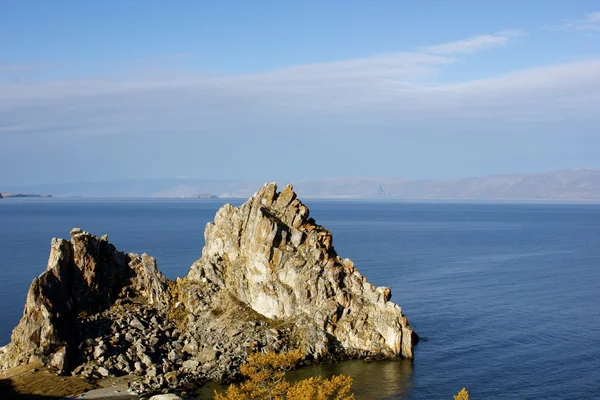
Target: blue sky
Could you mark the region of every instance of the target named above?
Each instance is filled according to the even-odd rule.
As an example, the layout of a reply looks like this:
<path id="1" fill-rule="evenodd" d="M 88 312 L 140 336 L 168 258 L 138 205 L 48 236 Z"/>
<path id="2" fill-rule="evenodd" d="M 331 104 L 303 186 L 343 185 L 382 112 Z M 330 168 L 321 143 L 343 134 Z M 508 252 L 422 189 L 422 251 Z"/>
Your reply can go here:
<path id="1" fill-rule="evenodd" d="M 88 181 L 140 178 L 190 177 L 194 178 L 288 180 L 329 177 L 449 178 L 511 172 L 531 172 L 576 167 L 600 168 L 600 131 L 600 1 L 272 1 L 54 1 L 5 0 L 0 3 L 0 184 Z"/>

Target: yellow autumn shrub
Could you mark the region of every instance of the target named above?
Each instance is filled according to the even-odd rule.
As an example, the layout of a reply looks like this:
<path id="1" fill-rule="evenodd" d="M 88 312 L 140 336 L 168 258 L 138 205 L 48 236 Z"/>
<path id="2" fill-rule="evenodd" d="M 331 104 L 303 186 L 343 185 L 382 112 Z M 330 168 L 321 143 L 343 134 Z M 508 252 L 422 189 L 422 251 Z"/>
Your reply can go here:
<path id="1" fill-rule="evenodd" d="M 215 392 L 215 400 L 249 400 L 258 399 L 281 400 L 354 400 L 354 396 L 351 392 L 352 378 L 344 375 L 335 376 L 329 379 L 325 379 L 321 377 L 313 377 L 292 383 L 285 379 L 285 374 L 296 366 L 302 357 L 301 351 L 297 350 L 285 353 L 256 353 L 249 356 L 247 362 L 240 367 L 241 374 L 247 377 L 245 381 L 237 385 L 230 385 L 224 394 Z"/>
<path id="2" fill-rule="evenodd" d="M 344 375 L 338 375 L 328 379 L 320 377 L 312 377 L 292 383 L 285 379 L 286 372 L 292 370 L 302 358 L 300 351 L 297 350 L 285 353 L 255 353 L 249 356 L 247 362 L 239 368 L 246 380 L 239 384 L 230 385 L 224 394 L 215 391 L 215 400 L 253 400 L 257 399 L 282 400 L 354 400 L 354 396 L 351 390 L 352 378 Z M 467 388 L 462 388 L 457 394 L 453 396 L 454 400 L 469 400 Z"/>
<path id="3" fill-rule="evenodd" d="M 455 395 L 453 396 L 454 400 L 469 400 L 469 398 L 468 391 L 463 387 L 461 391 L 460 391 Z"/>

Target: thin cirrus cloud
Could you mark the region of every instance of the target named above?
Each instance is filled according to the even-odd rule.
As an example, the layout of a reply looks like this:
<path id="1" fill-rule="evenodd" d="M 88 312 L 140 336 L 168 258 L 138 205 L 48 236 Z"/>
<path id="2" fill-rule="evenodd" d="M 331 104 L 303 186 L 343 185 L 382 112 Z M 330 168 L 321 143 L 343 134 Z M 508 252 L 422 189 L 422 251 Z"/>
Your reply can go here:
<path id="1" fill-rule="evenodd" d="M 510 29 L 493 34 L 479 35 L 466 39 L 430 46 L 423 47 L 421 50 L 427 53 L 448 55 L 457 54 L 474 53 L 483 50 L 507 45 L 512 37 L 521 36 L 525 34 L 525 32 L 517 29 Z"/>
<path id="2" fill-rule="evenodd" d="M 583 18 L 571 20 L 567 20 L 564 26 L 567 30 L 578 31 L 600 31 L 600 11 L 587 13 Z"/>
<path id="3" fill-rule="evenodd" d="M 576 118 L 592 119 L 599 120 L 596 110 L 600 109 L 600 59 L 590 59 L 571 63 L 533 68 L 489 78 L 440 86 L 437 90 L 447 95 L 452 94 L 456 100 L 454 104 L 456 113 L 464 117 L 485 116 L 506 121 L 510 119 L 548 122 Z M 456 109 L 460 107 L 460 114 Z"/>
<path id="4" fill-rule="evenodd" d="M 187 72 L 162 78 L 156 77 L 126 76 L 119 79 L 78 79 L 25 84 L 0 83 L 0 136 L 35 134 L 125 134 L 132 132 L 203 132 L 218 127 L 234 127 L 247 123 L 259 124 L 263 127 L 288 124 L 293 121 L 308 120 L 317 123 L 333 123 L 377 120 L 396 125 L 412 121 L 431 121 L 439 126 L 440 121 L 481 121 L 493 123 L 525 120 L 543 122 L 574 118 L 594 118 L 600 103 L 600 59 L 591 59 L 557 65 L 543 66 L 482 79 L 439 84 L 433 78 L 463 55 L 507 45 L 519 31 L 506 31 L 422 48 L 415 51 L 386 54 L 350 60 L 294 66 L 261 73 L 224 75 Z"/>

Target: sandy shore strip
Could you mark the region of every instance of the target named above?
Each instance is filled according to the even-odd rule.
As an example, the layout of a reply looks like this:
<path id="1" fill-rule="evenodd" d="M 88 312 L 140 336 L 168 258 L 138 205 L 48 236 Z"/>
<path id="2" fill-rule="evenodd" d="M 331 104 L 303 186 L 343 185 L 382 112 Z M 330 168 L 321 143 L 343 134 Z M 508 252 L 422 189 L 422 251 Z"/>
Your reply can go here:
<path id="1" fill-rule="evenodd" d="M 115 385 L 115 386 L 93 389 L 82 394 L 78 396 L 64 399 L 93 399 L 100 400 L 104 399 L 117 400 L 135 400 L 139 399 L 139 396 L 128 393 L 128 386 L 125 384 Z"/>

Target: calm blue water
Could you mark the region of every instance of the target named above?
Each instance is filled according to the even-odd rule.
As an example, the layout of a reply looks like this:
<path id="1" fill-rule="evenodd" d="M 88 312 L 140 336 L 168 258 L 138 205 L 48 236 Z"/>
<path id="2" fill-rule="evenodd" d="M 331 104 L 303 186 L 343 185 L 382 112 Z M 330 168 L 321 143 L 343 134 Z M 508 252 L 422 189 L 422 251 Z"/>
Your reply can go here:
<path id="1" fill-rule="evenodd" d="M 472 399 L 581 399 L 600 398 L 600 204 L 467 204 L 307 201 L 315 220 L 333 231 L 335 248 L 341 256 L 353 259 L 359 269 L 373 284 L 391 286 L 394 300 L 400 304 L 414 327 L 424 340 L 418 345 L 414 362 L 375 363 L 349 362 L 334 366 L 320 366 L 297 372 L 298 376 L 314 373 L 329 374 L 342 372 L 354 375 L 357 398 L 420 399 L 450 399 L 463 385 L 468 387 Z M 224 200 L 116 200 L 4 199 L 0 201 L 0 302 L 3 311 L 0 315 L 0 344 L 5 344 L 21 315 L 26 292 L 32 279 L 45 269 L 52 236 L 68 237 L 69 229 L 78 226 L 97 234 L 108 233 L 111 241 L 119 248 L 129 252 L 146 252 L 156 257 L 163 272 L 170 278 L 186 275 L 189 265 L 201 255 L 204 227 Z"/>

